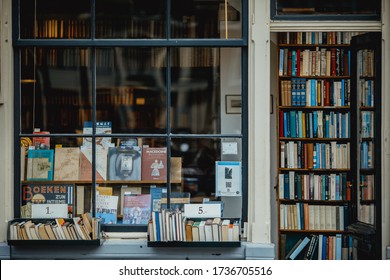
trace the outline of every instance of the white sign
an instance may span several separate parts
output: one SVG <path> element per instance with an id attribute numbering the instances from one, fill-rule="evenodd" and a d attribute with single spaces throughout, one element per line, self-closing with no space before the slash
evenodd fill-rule
<path id="1" fill-rule="evenodd" d="M 223 142 L 222 145 L 222 154 L 225 155 L 237 155 L 238 153 L 238 146 L 237 142 Z"/>
<path id="2" fill-rule="evenodd" d="M 241 162 L 237 161 L 216 161 L 216 196 L 242 196 L 242 183 Z"/>
<path id="3" fill-rule="evenodd" d="M 221 205 L 219 204 L 197 204 L 193 203 L 195 204 L 184 204 L 184 215 L 188 218 L 208 218 L 221 217 Z"/>
<path id="4" fill-rule="evenodd" d="M 32 204 L 32 212 L 31 217 L 34 218 L 68 218 L 68 204 Z"/>

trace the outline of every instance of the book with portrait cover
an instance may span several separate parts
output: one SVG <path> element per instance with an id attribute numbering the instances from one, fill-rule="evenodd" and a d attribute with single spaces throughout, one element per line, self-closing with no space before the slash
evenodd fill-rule
<path id="1" fill-rule="evenodd" d="M 125 193 L 124 197 L 123 216 L 123 224 L 136 224 L 147 225 L 151 217 L 151 194 L 129 194 Z"/>
<path id="2" fill-rule="evenodd" d="M 152 181 L 156 180 L 161 181 L 167 181 L 167 147 L 142 147 L 142 181 Z"/>

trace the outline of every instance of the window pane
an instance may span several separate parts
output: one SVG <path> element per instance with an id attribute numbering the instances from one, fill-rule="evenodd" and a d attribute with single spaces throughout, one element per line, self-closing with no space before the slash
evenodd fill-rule
<path id="1" fill-rule="evenodd" d="M 90 53 L 89 49 L 83 48 L 37 48 L 30 47 L 21 50 L 21 127 L 22 133 L 32 133 L 35 127 L 53 133 L 75 133 L 82 129 L 84 120 L 91 120 L 91 84 Z"/>
<path id="2" fill-rule="evenodd" d="M 227 181 L 233 182 L 231 185 L 224 185 L 224 181 L 225 177 L 219 174 L 216 167 L 216 162 L 227 162 L 235 164 L 241 162 L 242 158 L 241 152 L 242 148 L 240 139 L 227 139 L 205 138 L 198 139 L 190 138 L 178 138 L 172 140 L 171 148 L 172 152 L 172 157 L 178 157 L 182 158 L 183 188 L 183 192 L 190 192 L 191 203 L 201 203 L 206 199 L 213 201 L 223 201 L 227 196 L 232 201 L 241 202 L 242 188 L 241 177 L 237 178 L 235 175 Z M 225 205 L 224 209 L 228 212 L 236 207 L 233 205 Z M 239 206 L 235 215 L 241 216 L 241 209 Z M 232 192 L 228 194 L 225 190 L 231 188 Z M 218 186 L 216 182 L 218 176 Z"/>
<path id="3" fill-rule="evenodd" d="M 173 133 L 204 133 L 208 134 L 225 133 L 241 133 L 241 50 L 232 48 L 173 48 L 172 51 L 171 63 L 172 67 L 171 74 L 172 78 L 171 93 L 171 125 Z"/>
<path id="4" fill-rule="evenodd" d="M 47 39 L 52 38 L 62 39 L 77 38 L 90 38 L 91 21 L 90 8 L 90 0 L 70 0 L 65 2 L 60 0 L 37 0 L 33 1 L 29 0 L 20 0 L 21 13 L 20 20 L 20 24 L 21 28 L 20 33 L 20 38 L 43 38 Z"/>
<path id="5" fill-rule="evenodd" d="M 96 38 L 162 38 L 166 37 L 165 0 L 144 1 L 130 0 L 96 0 Z"/>
<path id="6" fill-rule="evenodd" d="M 348 14 L 355 15 L 371 15 L 380 16 L 381 8 L 381 0 L 366 1 L 364 0 L 349 0 L 345 1 L 335 0 L 297 0 L 293 1 L 289 0 L 276 0 L 276 10 L 278 15 L 294 15 L 301 14 L 324 15 L 344 15 Z"/>
<path id="7" fill-rule="evenodd" d="M 165 48 L 117 48 L 100 48 L 96 50 L 97 78 L 96 82 L 97 88 L 97 120 L 107 120 L 113 122 L 113 133 L 152 133 L 165 132 L 167 119 L 166 114 L 166 85 L 165 78 L 166 52 Z"/>
<path id="8" fill-rule="evenodd" d="M 171 33 L 172 38 L 221 38 L 225 39 L 232 38 L 241 38 L 242 1 L 228 1 L 212 0 L 208 1 L 190 0 L 172 0 Z"/>

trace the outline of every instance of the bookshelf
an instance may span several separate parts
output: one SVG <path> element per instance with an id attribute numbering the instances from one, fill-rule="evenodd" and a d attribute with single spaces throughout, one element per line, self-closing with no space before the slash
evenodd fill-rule
<path id="1" fill-rule="evenodd" d="M 319 247 L 314 253 L 316 259 L 353 259 L 352 248 L 353 238 L 348 232 L 348 226 L 356 221 L 356 210 L 362 219 L 362 209 L 371 207 L 375 209 L 375 203 L 362 198 L 366 193 L 366 184 L 372 180 L 373 173 L 380 172 L 373 165 L 364 169 L 361 163 L 367 163 L 368 151 L 378 132 L 370 131 L 370 135 L 361 136 L 362 132 L 368 135 L 366 123 L 373 121 L 372 116 L 380 113 L 371 106 L 358 105 L 356 85 L 361 84 L 363 89 L 367 88 L 373 78 L 356 74 L 357 64 L 352 60 L 356 58 L 353 41 L 359 34 L 355 32 L 289 32 L 278 34 L 279 67 L 278 138 L 279 145 L 278 152 L 278 211 L 279 258 L 284 258 L 299 240 L 310 235 L 315 235 L 321 239 L 321 244 L 329 244 L 319 252 Z M 380 150 L 372 150 L 372 159 L 377 154 Z M 359 82 L 353 75 L 364 80 Z M 363 155 L 356 159 L 356 154 Z M 374 163 L 380 165 L 380 161 Z"/>
<path id="2" fill-rule="evenodd" d="M 381 190 L 381 113 L 381 33 L 369 33 L 352 38 L 353 55 L 351 58 L 354 71 L 352 72 L 353 90 L 356 94 L 353 107 L 356 118 L 352 125 L 352 129 L 357 132 L 353 147 L 355 157 L 354 163 L 353 174 L 357 189 L 356 218 L 358 224 L 363 223 L 366 227 L 365 231 L 360 231 L 360 235 L 368 234 L 370 241 L 366 244 L 362 240 L 362 236 L 357 236 L 356 241 L 358 249 L 357 255 L 361 254 L 363 258 L 372 259 L 381 259 Z M 359 247 L 363 247 L 368 244 L 372 246 L 371 250 L 359 251 Z"/>

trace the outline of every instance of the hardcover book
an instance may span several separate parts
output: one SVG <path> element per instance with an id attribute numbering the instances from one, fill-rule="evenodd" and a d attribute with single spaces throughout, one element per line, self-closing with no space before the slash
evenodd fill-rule
<path id="1" fill-rule="evenodd" d="M 50 137 L 47 137 L 43 136 L 43 135 L 47 135 L 51 133 L 48 131 L 40 131 L 40 129 L 35 129 L 33 133 L 34 134 L 38 135 L 42 135 L 42 136 L 33 137 L 32 143 L 36 150 L 37 149 L 50 149 Z"/>
<path id="2" fill-rule="evenodd" d="M 141 181 L 141 147 L 137 146 L 132 147 L 113 147 L 109 148 L 108 153 L 108 180 L 118 180 Z"/>
<path id="3" fill-rule="evenodd" d="M 117 222 L 117 216 L 118 196 L 98 195 L 96 197 L 96 217 L 101 218 L 101 222 L 104 224 L 116 224 Z"/>
<path id="4" fill-rule="evenodd" d="M 54 150 L 46 149 L 40 150 L 28 150 L 27 165 L 27 171 L 26 180 L 53 180 L 54 160 Z"/>
<path id="5" fill-rule="evenodd" d="M 75 180 L 79 180 L 80 176 L 80 147 L 65 147 L 63 148 L 55 148 L 54 174 L 54 180 L 61 181 L 68 180 L 72 181 Z"/>
<path id="6" fill-rule="evenodd" d="M 147 225 L 151 217 L 151 194 L 140 194 L 136 195 L 128 194 L 124 194 L 123 220 L 123 224 L 142 224 Z"/>
<path id="7" fill-rule="evenodd" d="M 99 121 L 101 122 L 96 122 L 96 134 L 111 134 L 112 132 L 112 122 L 110 121 Z M 107 148 L 114 146 L 111 142 L 111 137 L 96 137 L 96 148 L 99 149 L 109 149 Z M 91 121 L 85 121 L 84 123 L 83 134 L 92 134 L 93 130 L 93 126 Z M 83 138 L 83 147 L 86 148 L 92 148 L 92 138 L 85 137 L 87 138 Z"/>
<path id="8" fill-rule="evenodd" d="M 92 178 L 92 149 L 90 148 L 81 148 L 80 159 L 80 180 L 91 180 Z M 96 179 L 99 180 L 107 180 L 107 149 L 96 149 Z"/>
<path id="9" fill-rule="evenodd" d="M 142 147 L 142 181 L 154 181 L 152 180 L 167 181 L 167 147 Z"/>

